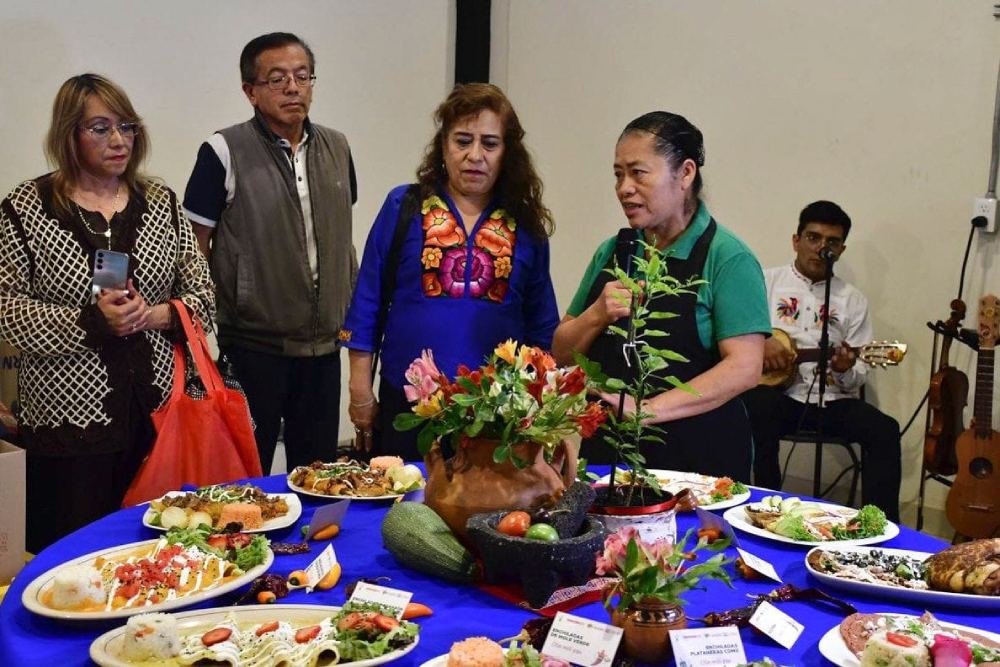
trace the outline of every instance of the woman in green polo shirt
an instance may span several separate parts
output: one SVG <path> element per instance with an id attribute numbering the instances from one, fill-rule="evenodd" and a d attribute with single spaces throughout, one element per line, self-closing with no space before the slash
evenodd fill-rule
<path id="1" fill-rule="evenodd" d="M 695 388 L 697 395 L 671 388 L 646 401 L 642 409 L 666 430 L 665 441 L 642 445 L 648 467 L 697 472 L 749 482 L 752 462 L 752 440 L 749 421 L 738 395 L 757 384 L 762 368 L 764 340 L 771 330 L 762 271 L 756 258 L 743 242 L 714 220 L 700 197 L 704 156 L 702 133 L 681 115 L 656 110 L 629 122 L 617 142 L 615 153 L 616 192 L 631 230 L 665 251 L 670 274 L 682 281 L 695 276 L 707 281 L 695 293 L 658 298 L 653 307 L 681 315 L 656 322 L 668 335 L 646 341 L 680 353 L 690 361 L 671 365 L 671 373 Z M 626 246 L 612 237 L 599 246 L 553 339 L 553 351 L 559 363 L 572 363 L 574 350 L 600 363 L 610 376 L 623 376 L 622 340 L 607 328 L 627 315 L 628 291 L 603 269 L 611 267 Z M 599 435 L 584 442 L 582 454 L 592 462 L 611 463 L 612 453 Z M 634 400 L 626 398 L 625 411 L 635 410 Z"/>

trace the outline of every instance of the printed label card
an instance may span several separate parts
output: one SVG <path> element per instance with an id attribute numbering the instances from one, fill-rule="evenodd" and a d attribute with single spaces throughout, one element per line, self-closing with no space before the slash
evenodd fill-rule
<path id="1" fill-rule="evenodd" d="M 749 623 L 773 639 L 787 650 L 792 647 L 804 629 L 803 625 L 767 601 L 762 601 L 753 615 L 749 620 Z"/>
<path id="2" fill-rule="evenodd" d="M 757 572 L 779 583 L 783 583 L 781 579 L 778 575 L 773 565 L 767 561 L 752 554 L 738 547 L 737 551 L 745 564 Z"/>
<path id="3" fill-rule="evenodd" d="M 309 524 L 309 529 L 304 538 L 304 542 L 310 540 L 314 534 L 331 525 L 341 525 L 344 517 L 350 505 L 351 500 L 341 500 L 334 503 L 322 506 L 316 509 Z"/>
<path id="4" fill-rule="evenodd" d="M 558 611 L 542 649 L 544 655 L 576 664 L 597 667 L 611 664 L 623 634 L 623 629 L 603 623 Z"/>
<path id="5" fill-rule="evenodd" d="M 704 628 L 673 630 L 669 632 L 675 662 L 678 667 L 731 667 L 746 663 L 746 657 L 739 629 L 735 626 L 705 627 Z"/>
<path id="6" fill-rule="evenodd" d="M 307 593 L 311 593 L 315 587 L 338 562 L 337 557 L 332 544 L 328 544 L 318 557 L 312 561 L 305 571 L 308 577 L 309 584 L 306 588 Z"/>
<path id="7" fill-rule="evenodd" d="M 397 619 L 401 618 L 406 606 L 412 598 L 412 592 L 370 584 L 362 581 L 357 584 L 349 601 L 354 602 L 378 604 L 392 609 Z"/>

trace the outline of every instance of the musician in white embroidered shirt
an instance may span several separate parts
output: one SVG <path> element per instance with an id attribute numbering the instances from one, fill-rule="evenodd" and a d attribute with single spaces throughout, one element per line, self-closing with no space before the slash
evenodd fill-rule
<path id="1" fill-rule="evenodd" d="M 862 502 L 882 507 L 890 520 L 897 521 L 900 480 L 900 435 L 898 422 L 861 399 L 859 392 L 866 379 L 866 368 L 852 349 L 870 343 L 873 336 L 866 297 L 856 288 L 835 275 L 831 281 L 829 336 L 832 351 L 823 402 L 822 433 L 841 436 L 862 445 Z M 844 252 L 852 220 L 834 202 L 818 201 L 808 205 L 800 215 L 798 228 L 791 240 L 796 255 L 793 263 L 764 271 L 772 326 L 784 330 L 800 350 L 819 347 L 824 311 L 826 261 L 819 254 L 826 247 L 837 260 Z M 743 395 L 753 427 L 755 448 L 754 477 L 756 485 L 778 489 L 782 482 L 777 450 L 780 435 L 816 428 L 818 412 L 817 362 L 802 362 L 793 371 L 793 383 L 787 388 L 760 386 Z M 764 371 L 790 371 L 797 356 L 773 337 L 765 343 Z"/>

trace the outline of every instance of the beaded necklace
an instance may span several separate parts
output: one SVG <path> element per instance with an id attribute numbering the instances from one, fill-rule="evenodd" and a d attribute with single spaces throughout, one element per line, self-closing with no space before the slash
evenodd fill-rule
<path id="1" fill-rule="evenodd" d="M 104 236 L 107 240 L 108 248 L 110 251 L 111 229 L 111 224 L 109 219 L 107 222 L 107 229 L 103 232 L 97 232 L 91 227 L 87 221 L 82 208 L 75 200 L 78 215 L 85 228 L 94 236 Z M 113 200 L 112 209 L 117 212 L 117 207 L 120 195 L 120 185 L 116 190 Z"/>

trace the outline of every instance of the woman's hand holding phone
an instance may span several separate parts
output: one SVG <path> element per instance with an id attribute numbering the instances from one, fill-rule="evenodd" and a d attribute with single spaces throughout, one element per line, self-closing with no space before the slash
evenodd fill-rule
<path id="1" fill-rule="evenodd" d="M 131 277 L 127 283 L 125 290 L 111 289 L 101 290 L 97 298 L 97 305 L 104 316 L 114 335 L 122 337 L 146 330 L 149 326 L 152 309 L 134 287 Z"/>

